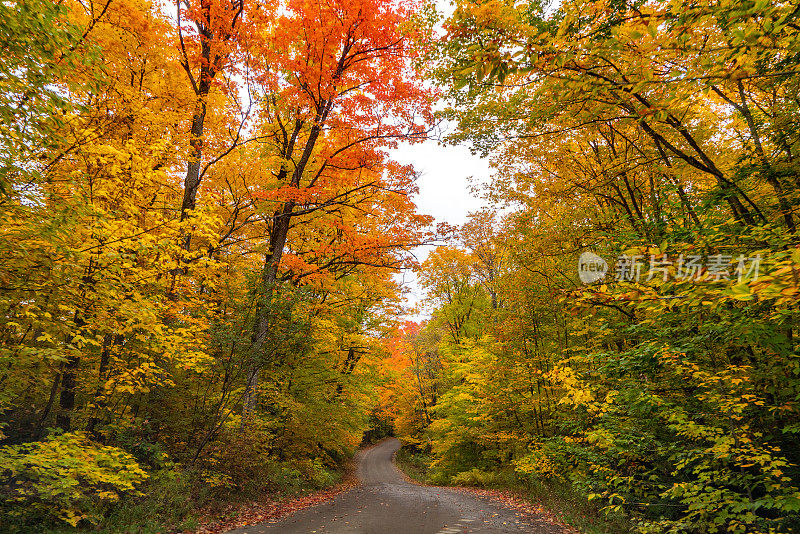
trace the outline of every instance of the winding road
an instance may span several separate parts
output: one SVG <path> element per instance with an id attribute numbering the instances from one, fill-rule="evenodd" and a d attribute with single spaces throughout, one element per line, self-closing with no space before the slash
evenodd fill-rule
<path id="1" fill-rule="evenodd" d="M 232 530 L 229 534 L 453 534 L 461 533 L 488 534 L 513 533 L 540 534 L 558 534 L 562 531 L 557 527 L 533 516 L 518 516 L 516 512 L 487 499 L 445 488 L 418 485 L 407 482 L 404 476 L 393 464 L 392 456 L 400 447 L 400 442 L 392 437 L 358 454 L 358 474 L 361 485 L 323 504 L 297 512 L 276 522 L 268 522 Z"/>

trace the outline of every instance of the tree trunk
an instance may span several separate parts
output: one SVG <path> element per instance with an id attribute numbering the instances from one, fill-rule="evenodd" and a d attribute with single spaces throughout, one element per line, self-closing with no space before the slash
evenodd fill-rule
<path id="1" fill-rule="evenodd" d="M 245 391 L 243 395 L 243 407 L 242 430 L 246 425 L 248 420 L 254 412 L 257 404 L 257 390 L 260 372 L 259 354 L 262 350 L 270 327 L 270 307 L 267 305 L 275 289 L 279 267 L 296 203 L 291 200 L 285 202 L 280 210 L 276 213 L 270 235 L 270 250 L 265 259 L 261 280 L 261 285 L 258 290 L 264 292 L 262 304 L 258 308 L 253 328 L 250 355 L 251 359 Z M 310 132 L 300 159 L 294 171 L 289 185 L 295 188 L 299 187 L 303 174 L 312 154 L 331 106 L 331 101 L 322 100 L 318 106 L 314 124 Z M 285 167 L 280 173 L 284 178 L 289 174 Z"/>
<path id="2" fill-rule="evenodd" d="M 59 398 L 59 411 L 56 417 L 56 425 L 66 432 L 70 432 L 72 425 L 72 415 L 75 405 L 75 398 L 76 378 L 77 372 L 80 366 L 80 358 L 79 354 L 72 354 L 63 365 L 63 370 L 61 374 L 61 390 Z M 74 323 L 78 333 L 86 324 L 80 312 L 76 310 L 74 316 Z M 94 284 L 91 275 L 93 269 L 92 260 L 82 281 L 83 285 Z M 71 341 L 68 334 L 65 343 Z M 83 293 L 85 296 L 85 289 Z"/>
<path id="3" fill-rule="evenodd" d="M 778 198 L 780 210 L 788 230 L 792 234 L 796 233 L 796 227 L 793 218 L 792 211 L 781 183 L 776 176 L 771 164 L 763 148 L 758 130 L 748 104 L 744 87 L 742 81 L 738 80 L 737 85 L 741 101 L 740 106 L 735 106 L 743 115 L 748 125 L 756 152 L 761 161 L 766 180 L 773 188 Z"/>
<path id="4" fill-rule="evenodd" d="M 38 431 L 40 435 L 44 427 L 44 423 L 49 415 L 55 400 L 61 381 L 64 364 L 62 361 L 59 368 L 54 377 L 48 401 L 40 418 L 39 429 Z"/>
<path id="5" fill-rule="evenodd" d="M 262 300 L 257 309 L 251 340 L 250 356 L 251 360 L 247 375 L 247 381 L 243 398 L 243 413 L 242 426 L 244 427 L 247 420 L 251 418 L 255 410 L 257 402 L 257 389 L 259 380 L 261 363 L 259 359 L 259 354 L 263 349 L 270 326 L 270 314 L 271 308 L 269 304 L 275 288 L 279 266 L 289 229 L 291 218 L 295 205 L 293 201 L 285 202 L 281 211 L 276 215 L 270 238 L 270 253 L 267 257 L 263 268 L 260 287 L 256 290 L 262 293 Z"/>
<path id="6" fill-rule="evenodd" d="M 95 434 L 95 429 L 100 420 L 99 413 L 106 405 L 106 401 L 103 392 L 105 388 L 105 379 L 107 375 L 109 366 L 112 347 L 121 345 L 123 341 L 123 336 L 106 333 L 104 336 L 98 373 L 98 384 L 95 391 L 94 398 L 95 407 L 94 412 L 87 425 L 87 431 L 93 434 Z M 95 435 L 95 438 L 100 437 Z"/>
<path id="7" fill-rule="evenodd" d="M 66 432 L 71 431 L 72 419 L 72 414 L 75 404 L 75 397 L 76 375 L 79 368 L 80 360 L 79 356 L 71 356 L 65 363 L 59 400 L 59 406 L 60 410 L 56 418 L 56 425 Z"/>
<path id="8" fill-rule="evenodd" d="M 190 133 L 190 140 L 191 152 L 184 182 L 184 192 L 180 219 L 182 223 L 188 217 L 190 211 L 196 209 L 196 198 L 200 183 L 200 171 L 203 152 L 203 145 L 204 123 L 207 112 L 206 99 L 210 89 L 211 75 L 203 69 L 198 87 L 197 101 L 195 105 Z M 191 232 L 188 232 L 184 238 L 183 249 L 189 250 L 191 242 Z"/>

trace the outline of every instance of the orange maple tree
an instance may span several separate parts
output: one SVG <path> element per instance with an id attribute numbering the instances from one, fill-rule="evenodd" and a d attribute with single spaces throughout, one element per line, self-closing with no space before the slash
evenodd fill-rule
<path id="1" fill-rule="evenodd" d="M 433 96 L 411 72 L 410 66 L 424 50 L 419 45 L 420 30 L 411 30 L 407 22 L 419 5 L 413 2 L 384 3 L 372 0 L 318 2 L 295 0 L 288 2 L 274 23 L 274 31 L 251 35 L 254 53 L 253 78 L 259 103 L 258 135 L 271 158 L 263 168 L 264 179 L 253 196 L 259 200 L 260 209 L 269 216 L 269 243 L 260 283 L 268 291 L 279 279 L 279 269 L 286 250 L 289 269 L 284 278 L 302 278 L 325 272 L 339 278 L 359 266 L 396 269 L 406 261 L 397 253 L 425 240 L 424 228 L 431 220 L 415 214 L 409 196 L 415 191 L 413 169 L 388 162 L 384 150 L 402 140 L 423 140 L 432 117 L 430 106 Z M 253 352 L 258 353 L 269 330 L 269 314 L 263 306 L 253 326 Z M 253 407 L 252 395 L 258 380 L 258 365 L 251 369 L 245 406 Z M 306 248 L 287 241 L 290 232 L 305 234 Z M 255 11 L 254 20 L 273 17 L 268 12 Z"/>

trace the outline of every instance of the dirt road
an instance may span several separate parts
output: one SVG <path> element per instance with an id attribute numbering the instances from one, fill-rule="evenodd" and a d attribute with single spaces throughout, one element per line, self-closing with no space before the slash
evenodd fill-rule
<path id="1" fill-rule="evenodd" d="M 324 504 L 298 512 L 277 522 L 269 522 L 233 530 L 230 534 L 453 534 L 461 533 L 488 534 L 510 533 L 557 534 L 561 532 L 559 528 L 533 517 L 519 518 L 515 512 L 488 500 L 451 490 L 408 483 L 400 471 L 392 464 L 392 454 L 401 447 L 397 439 L 389 439 L 361 453 L 358 459 L 358 476 L 363 484 Z"/>

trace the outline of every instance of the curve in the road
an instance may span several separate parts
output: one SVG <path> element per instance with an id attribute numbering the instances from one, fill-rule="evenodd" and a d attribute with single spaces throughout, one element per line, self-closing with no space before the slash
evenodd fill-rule
<path id="1" fill-rule="evenodd" d="M 398 439 L 390 438 L 360 453 L 358 459 L 358 475 L 362 485 L 326 503 L 300 511 L 279 521 L 259 524 L 234 530 L 228 534 L 452 534 L 460 533 L 493 534 L 525 533 L 530 534 L 558 534 L 562 530 L 533 516 L 520 517 L 514 511 L 488 500 L 444 488 L 423 486 L 408 483 L 403 475 L 393 464 L 392 457 L 400 447 Z"/>

